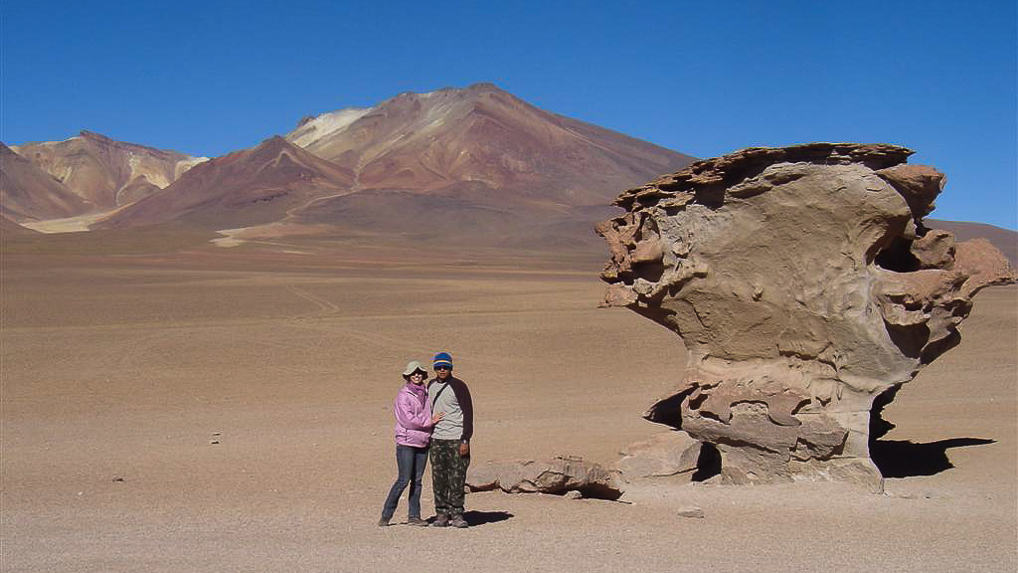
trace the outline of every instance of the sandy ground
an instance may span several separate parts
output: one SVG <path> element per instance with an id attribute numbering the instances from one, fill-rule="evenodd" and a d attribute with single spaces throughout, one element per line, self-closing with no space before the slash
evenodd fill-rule
<path id="1" fill-rule="evenodd" d="M 467 530 L 375 526 L 382 501 L 394 475 L 391 406 L 405 362 L 449 349 L 477 404 L 474 461 L 569 454 L 609 463 L 625 445 L 663 430 L 639 417 L 645 407 L 680 379 L 686 355 L 677 336 L 627 310 L 596 308 L 602 289 L 594 268 L 515 260 L 503 265 L 363 264 L 352 258 L 311 265 L 299 255 L 245 263 L 245 249 L 216 250 L 231 259 L 53 256 L 8 253 L 3 266 L 2 383 L 2 571 L 820 571 L 1015 571 L 1018 566 L 1018 494 L 1016 384 L 1018 377 L 1018 288 L 1000 287 L 983 291 L 963 328 L 963 343 L 924 370 L 885 411 L 884 417 L 898 426 L 885 438 L 906 463 L 879 496 L 831 483 L 742 487 L 664 483 L 627 491 L 624 503 L 536 495 L 470 494 Z M 702 507 L 705 519 L 680 518 L 680 509 Z M 424 513 L 431 511 L 430 476 L 425 480 Z"/>

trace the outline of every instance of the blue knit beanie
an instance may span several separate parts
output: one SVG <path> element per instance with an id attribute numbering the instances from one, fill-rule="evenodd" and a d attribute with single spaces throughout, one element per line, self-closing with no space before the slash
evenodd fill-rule
<path id="1" fill-rule="evenodd" d="M 450 370 L 453 368 L 452 358 L 450 354 L 446 352 L 439 352 L 434 356 L 433 361 L 433 367 L 448 366 Z"/>

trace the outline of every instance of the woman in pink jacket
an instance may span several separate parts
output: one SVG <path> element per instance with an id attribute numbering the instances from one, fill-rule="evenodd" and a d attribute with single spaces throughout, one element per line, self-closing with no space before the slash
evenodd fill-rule
<path id="1" fill-rule="evenodd" d="M 396 454 L 398 476 L 391 488 L 384 504 L 379 526 L 388 526 L 397 506 L 399 498 L 406 487 L 410 486 L 409 501 L 408 524 L 418 526 L 428 526 L 427 521 L 421 519 L 420 499 L 423 475 L 428 457 L 428 448 L 433 426 L 444 417 L 444 413 L 431 414 L 431 406 L 425 382 L 427 374 L 418 361 L 410 361 L 403 373 L 403 377 L 407 382 L 399 391 L 394 402 Z"/>

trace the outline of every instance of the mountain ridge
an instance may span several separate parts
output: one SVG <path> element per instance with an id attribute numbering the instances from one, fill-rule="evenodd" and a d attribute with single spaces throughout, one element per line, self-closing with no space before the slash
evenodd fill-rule
<path id="1" fill-rule="evenodd" d="M 352 174 L 343 168 L 322 159 L 288 142 L 280 136 L 273 136 L 254 147 L 209 160 L 190 169 L 171 185 L 119 210 L 93 225 L 96 229 L 133 227 L 176 221 L 189 222 L 200 226 L 225 228 L 223 224 L 242 226 L 269 223 L 285 217 L 287 211 L 317 197 L 344 192 L 352 185 Z"/>
<path id="2" fill-rule="evenodd" d="M 88 204 L 81 213 L 107 210 L 125 205 L 168 185 L 193 166 L 208 159 L 134 143 L 118 141 L 101 134 L 82 129 L 78 135 L 61 141 L 28 143 L 10 147 L 13 151 L 47 173 Z M 122 193 L 125 189 L 129 191 L 125 197 Z"/>

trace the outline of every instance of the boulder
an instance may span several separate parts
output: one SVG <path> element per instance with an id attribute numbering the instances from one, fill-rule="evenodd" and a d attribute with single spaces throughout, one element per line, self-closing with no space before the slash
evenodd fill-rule
<path id="1" fill-rule="evenodd" d="M 467 488 L 471 491 L 486 491 L 498 489 L 508 493 L 544 493 L 562 495 L 570 491 L 577 491 L 585 497 L 616 500 L 624 493 L 617 483 L 615 474 L 598 464 L 584 461 L 581 457 L 561 456 L 550 460 L 537 461 L 533 460 L 495 461 L 470 467 L 467 476 Z"/>
<path id="2" fill-rule="evenodd" d="M 808 479 L 828 479 L 858 483 L 879 491 L 883 480 L 869 457 L 869 421 L 874 399 L 912 380 L 920 369 L 959 341 L 957 326 L 971 311 L 971 296 L 984 285 L 1013 280 L 1013 272 L 989 244 L 956 245 L 950 233 L 927 229 L 922 223 L 944 185 L 944 176 L 930 167 L 906 164 L 910 150 L 891 145 L 817 143 L 783 148 L 753 148 L 701 162 L 621 194 L 615 202 L 627 213 L 599 224 L 596 230 L 608 241 L 611 257 L 601 276 L 609 284 L 604 305 L 627 307 L 677 333 L 690 353 L 685 379 L 644 414 L 648 419 L 683 430 L 694 439 L 714 444 L 720 453 L 723 483 L 754 483 Z M 634 457 L 632 473 L 647 473 Z"/>
<path id="3" fill-rule="evenodd" d="M 689 479 L 697 468 L 702 442 L 691 437 L 688 433 L 680 431 L 667 431 L 656 435 L 646 440 L 634 443 L 621 452 L 623 457 L 615 463 L 614 467 L 622 481 L 627 483 L 681 475 Z"/>

